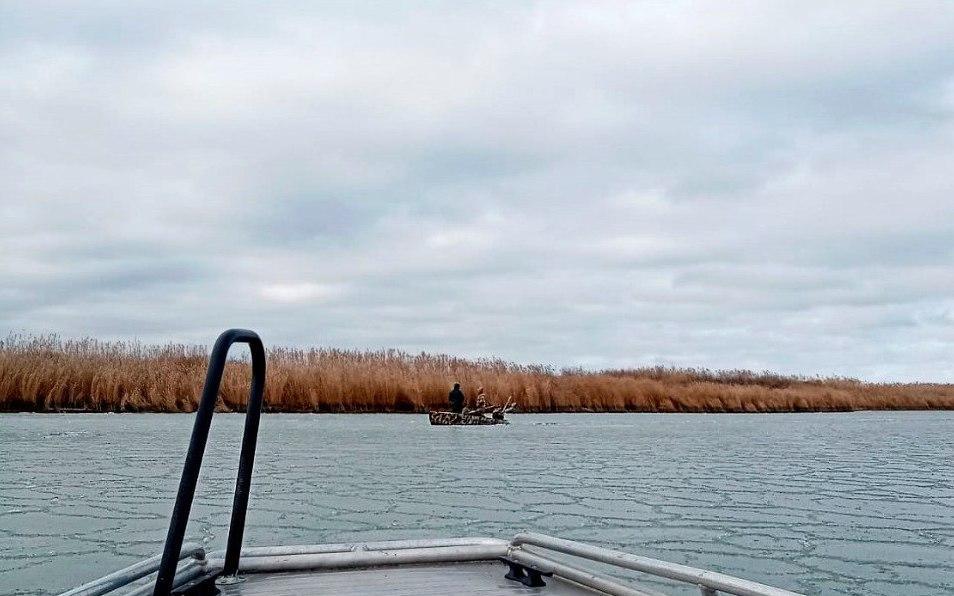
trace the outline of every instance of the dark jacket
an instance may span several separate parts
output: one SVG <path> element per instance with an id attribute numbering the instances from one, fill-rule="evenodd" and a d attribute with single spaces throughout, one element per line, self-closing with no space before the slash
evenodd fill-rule
<path id="1" fill-rule="evenodd" d="M 448 399 L 452 407 L 455 412 L 459 412 L 462 410 L 465 399 L 463 392 L 459 389 L 453 389 L 449 394 Z"/>

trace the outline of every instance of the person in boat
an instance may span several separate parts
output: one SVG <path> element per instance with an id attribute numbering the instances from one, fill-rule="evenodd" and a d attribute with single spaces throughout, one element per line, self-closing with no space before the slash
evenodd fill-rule
<path id="1" fill-rule="evenodd" d="M 477 410 L 482 410 L 488 405 L 486 400 L 486 396 L 484 392 L 484 388 L 480 387 L 477 391 L 478 395 L 477 395 L 475 404 Z"/>
<path id="2" fill-rule="evenodd" d="M 461 391 L 459 383 L 455 383 L 453 389 L 449 394 L 448 398 L 453 412 L 461 413 L 463 409 L 465 398 L 464 393 Z"/>

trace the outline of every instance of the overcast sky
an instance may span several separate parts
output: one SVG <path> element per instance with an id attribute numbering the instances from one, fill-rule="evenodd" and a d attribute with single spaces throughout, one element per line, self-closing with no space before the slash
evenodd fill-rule
<path id="1" fill-rule="evenodd" d="M 0 331 L 208 343 L 226 326 L 251 327 L 269 344 L 393 347 L 594 368 L 655 364 L 760 369 L 883 380 L 954 380 L 954 4 L 943 2 L 798 2 L 465 3 L 370 4 L 224 3 L 217 8 L 190 2 L 4 2 L 0 11 Z"/>

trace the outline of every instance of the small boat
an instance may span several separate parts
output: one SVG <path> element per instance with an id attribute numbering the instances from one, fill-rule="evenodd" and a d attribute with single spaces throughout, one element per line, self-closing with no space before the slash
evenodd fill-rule
<path id="1" fill-rule="evenodd" d="M 444 411 L 429 411 L 429 420 L 431 425 L 480 425 L 509 424 L 504 418 L 505 414 L 510 413 L 517 407 L 511 395 L 503 405 L 492 404 L 488 405 L 483 394 L 477 397 L 477 409 L 463 408 L 462 412 Z"/>
<path id="2" fill-rule="evenodd" d="M 481 425 L 508 424 L 501 414 L 500 416 L 466 413 L 458 413 L 450 411 L 429 411 L 429 420 L 431 425 Z"/>
<path id="3" fill-rule="evenodd" d="M 132 596 L 231 596 L 336 594 L 341 596 L 400 594 L 418 596 L 445 594 L 534 594 L 561 596 L 601 594 L 615 596 L 661 596 L 655 587 L 620 578 L 630 572 L 681 583 L 680 594 L 688 587 L 698 589 L 703 596 L 714 596 L 719 593 L 749 596 L 799 596 L 795 593 L 736 577 L 536 533 L 519 533 L 509 540 L 477 537 L 420 539 L 378 542 L 248 547 L 242 545 L 265 380 L 265 352 L 257 333 L 234 328 L 221 334 L 213 349 L 162 554 L 142 561 L 66 592 L 61 596 L 99 596 L 119 591 Z M 234 343 L 246 343 L 250 347 L 253 371 L 232 510 L 225 550 L 206 552 L 202 546 L 183 542 L 229 347 Z"/>

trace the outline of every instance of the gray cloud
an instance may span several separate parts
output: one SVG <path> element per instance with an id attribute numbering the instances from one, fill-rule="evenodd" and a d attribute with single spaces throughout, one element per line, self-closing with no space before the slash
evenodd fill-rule
<path id="1" fill-rule="evenodd" d="M 48 3 L 0 6 L 0 80 L 0 137 L 0 328 L 105 337 L 208 342 L 224 326 L 259 328 L 268 342 L 435 350 L 595 368 L 662 363 L 858 376 L 878 380 L 954 380 L 954 11 L 945 3 L 590 4 L 569 2 L 399 5 L 341 3 L 229 4 Z"/>

